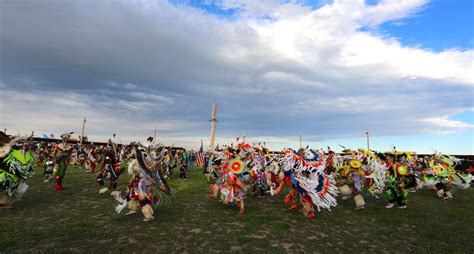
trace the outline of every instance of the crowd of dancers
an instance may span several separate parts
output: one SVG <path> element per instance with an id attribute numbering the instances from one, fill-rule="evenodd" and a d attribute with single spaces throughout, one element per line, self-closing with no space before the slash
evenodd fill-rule
<path id="1" fill-rule="evenodd" d="M 116 144 L 110 140 L 105 144 L 97 145 L 92 144 L 82 145 L 70 141 L 72 133 L 62 134 L 60 142 L 49 143 L 45 142 L 33 142 L 32 137 L 10 136 L 0 131 L 0 208 L 12 208 L 14 203 L 19 201 L 28 188 L 26 179 L 33 176 L 33 166 L 43 167 L 44 184 L 54 180 L 53 190 L 60 191 L 65 189 L 64 184 L 67 170 L 70 165 L 81 167 L 87 172 L 95 175 L 95 181 L 98 187 L 98 194 L 109 193 L 122 203 L 116 210 L 118 214 L 128 203 L 129 210 L 128 215 L 135 214 L 139 206 L 146 222 L 154 219 L 152 207 L 159 204 L 164 195 L 171 195 L 171 190 L 167 183 L 167 179 L 172 179 L 176 168 L 180 171 L 179 178 L 186 180 L 186 171 L 194 166 L 195 155 L 193 151 L 188 152 L 184 149 L 176 149 L 159 145 L 154 145 L 153 138 L 149 138 L 146 145 L 134 143 L 125 146 Z M 119 178 L 124 172 L 128 172 L 129 180 L 125 191 L 119 192 Z"/>
<path id="2" fill-rule="evenodd" d="M 434 189 L 439 197 L 444 200 L 452 199 L 455 189 L 468 189 L 473 179 L 470 173 L 471 166 L 464 161 L 449 155 L 435 154 L 431 156 L 418 157 L 415 153 L 392 151 L 383 153 L 361 149 L 356 150 L 344 149 L 343 153 L 337 154 L 330 150 L 325 151 L 312 149 L 308 147 L 297 150 L 287 149 L 276 155 L 271 155 L 265 147 L 241 143 L 236 145 L 231 145 L 222 150 L 213 152 L 207 169 L 209 178 L 215 182 L 210 185 L 211 197 L 218 198 L 225 204 L 234 204 L 238 206 L 242 215 L 245 211 L 244 199 L 249 192 L 258 195 L 278 195 L 286 184 L 291 191 L 285 196 L 284 201 L 292 209 L 297 209 L 308 218 L 316 217 L 316 213 L 322 209 L 330 210 L 337 205 L 339 195 L 342 200 L 353 198 L 356 209 L 364 209 L 366 202 L 364 196 L 371 195 L 379 198 L 383 193 L 387 200 L 386 208 L 392 208 L 396 203 L 400 209 L 407 208 L 409 192 L 414 192 L 422 188 Z"/>
<path id="3" fill-rule="evenodd" d="M 344 149 L 342 153 L 312 149 L 308 147 L 297 150 L 287 149 L 277 153 L 272 153 L 262 145 L 252 145 L 238 141 L 234 144 L 208 151 L 203 156 L 202 165 L 210 185 L 210 197 L 229 205 L 234 204 L 239 207 L 239 214 L 245 214 L 245 199 L 248 194 L 260 196 L 279 195 L 286 185 L 289 191 L 283 199 L 290 209 L 299 210 L 306 218 L 314 218 L 320 210 L 335 208 L 340 200 L 353 198 L 356 209 L 365 209 L 367 194 L 380 198 L 383 194 L 387 201 L 386 208 L 407 208 L 409 193 L 424 188 L 436 190 L 437 195 L 444 200 L 452 199 L 455 189 L 468 189 L 473 179 L 471 174 L 472 166 L 464 161 L 449 155 L 436 154 L 420 157 L 413 153 L 396 151 L 383 152 L 361 149 L 356 150 Z M 33 143 L 31 137 L 12 137 L 0 131 L 0 208 L 11 208 L 21 197 L 27 189 L 26 179 L 33 175 L 33 167 L 35 163 L 43 167 L 44 183 L 54 180 L 54 191 L 63 191 L 68 165 L 72 164 L 83 167 L 86 172 L 94 173 L 99 194 L 110 193 L 119 202 L 115 210 L 119 214 L 127 207 L 127 215 L 135 215 L 140 207 L 145 221 L 153 220 L 154 208 L 168 199 L 173 192 L 167 182 L 174 177 L 173 169 L 178 167 L 181 179 L 187 179 L 186 171 L 195 167 L 197 153 L 173 149 L 154 143 L 154 139 L 150 137 L 145 145 L 134 143 L 125 146 L 116 144 L 110 140 L 104 145 L 81 145 L 69 143 L 72 133 L 61 134 L 61 143 Z M 119 177 L 126 171 L 129 178 L 127 186 L 119 187 Z"/>

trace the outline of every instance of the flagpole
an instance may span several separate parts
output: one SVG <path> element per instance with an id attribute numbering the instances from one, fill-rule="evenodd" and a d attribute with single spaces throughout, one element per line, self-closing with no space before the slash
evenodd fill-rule
<path id="1" fill-rule="evenodd" d="M 367 150 L 370 151 L 370 143 L 369 136 L 369 132 L 367 129 L 366 131 L 365 135 L 366 133 L 367 143 Z"/>
<path id="2" fill-rule="evenodd" d="M 152 148 L 154 146 L 156 138 L 157 131 L 157 127 L 156 129 L 155 127 L 154 134 L 152 142 Z"/>
<path id="3" fill-rule="evenodd" d="M 302 135 L 300 132 L 299 136 L 300 148 L 302 148 Z"/>

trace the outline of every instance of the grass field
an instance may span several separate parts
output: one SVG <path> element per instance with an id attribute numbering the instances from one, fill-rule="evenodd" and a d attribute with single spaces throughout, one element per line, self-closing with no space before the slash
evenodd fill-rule
<path id="1" fill-rule="evenodd" d="M 143 223 L 141 214 L 127 216 L 114 214 L 115 201 L 109 194 L 99 195 L 94 175 L 85 173 L 83 169 L 71 167 L 65 179 L 65 191 L 53 192 L 53 183 L 42 183 L 41 169 L 36 169 L 37 175 L 28 181 L 30 188 L 21 201 L 17 203 L 14 209 L 0 210 L 0 253 L 9 253 L 13 251 L 25 252 L 147 252 L 166 253 L 255 252 L 285 253 L 290 252 L 360 253 L 403 252 L 432 253 L 474 253 L 474 188 L 456 191 L 453 201 L 440 201 L 433 191 L 425 190 L 410 195 L 408 209 L 384 209 L 385 200 L 367 199 L 368 204 L 366 210 L 355 210 L 353 200 L 339 201 L 339 205 L 331 212 L 321 212 L 316 219 L 309 220 L 294 211 L 289 211 L 282 201 L 286 191 L 277 197 L 248 197 L 246 201 L 247 214 L 239 216 L 237 207 L 225 206 L 217 201 L 208 199 L 208 185 L 200 170 L 188 173 L 189 181 L 174 179 L 170 184 L 175 193 L 166 204 L 155 209 L 155 221 Z M 124 188 L 128 175 L 122 175 L 120 188 Z"/>

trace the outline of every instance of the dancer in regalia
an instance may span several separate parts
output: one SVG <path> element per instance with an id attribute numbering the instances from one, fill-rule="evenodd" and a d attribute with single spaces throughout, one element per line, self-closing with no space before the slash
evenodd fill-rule
<path id="1" fill-rule="evenodd" d="M 162 160 L 164 156 L 164 152 L 157 155 L 154 159 L 145 159 L 142 151 L 135 145 L 135 157 L 137 158 L 131 161 L 128 167 L 128 171 L 131 176 L 129 181 L 127 190 L 122 197 L 119 192 L 114 192 L 115 198 L 121 204 L 116 207 L 116 212 L 120 213 L 127 205 L 129 210 L 125 215 L 132 215 L 137 213 L 138 207 L 141 207 L 141 211 L 144 217 L 143 221 L 146 222 L 150 221 L 154 219 L 154 211 L 153 206 L 159 205 L 163 198 L 159 191 L 166 193 L 165 194 L 171 196 L 172 192 L 163 176 Z M 146 157 L 150 158 L 151 156 Z"/>
<path id="2" fill-rule="evenodd" d="M 26 139 L 19 137 L 12 138 L 0 131 L 0 208 L 12 208 L 14 202 L 19 201 L 29 186 L 25 183 L 27 178 L 32 176 L 33 172 L 32 171 L 33 158 L 26 145 L 17 145 L 17 143 Z"/>
<path id="3" fill-rule="evenodd" d="M 51 178 L 53 178 L 54 160 L 52 156 L 48 156 L 46 160 L 44 162 L 44 166 L 43 164 L 44 169 L 43 174 L 45 183 L 50 181 Z"/>
<path id="4" fill-rule="evenodd" d="M 388 200 L 388 205 L 387 203 L 386 208 L 392 208 L 395 202 L 397 202 L 399 208 L 403 209 L 407 207 L 408 195 L 408 191 L 407 193 L 406 186 L 409 180 L 405 177 L 409 172 L 406 166 L 402 163 L 392 163 L 392 157 L 388 157 L 388 163 L 389 169 L 387 173 L 387 180 L 386 189 L 385 193 Z"/>
<path id="5" fill-rule="evenodd" d="M 90 147 L 86 149 L 86 153 L 87 153 L 85 161 L 85 164 L 86 172 L 91 173 L 95 173 L 97 165 L 96 164 L 99 157 L 99 156 L 95 150 L 95 148 L 92 144 Z"/>
<path id="6" fill-rule="evenodd" d="M 307 218 L 312 218 L 316 217 L 315 207 L 319 212 L 321 208 L 330 210 L 332 207 L 337 205 L 335 197 L 338 192 L 335 181 L 332 175 L 328 175 L 324 173 L 326 159 L 323 152 L 307 148 L 301 149 L 297 153 L 289 148 L 284 151 L 285 155 L 280 161 L 285 175 L 284 180 L 280 184 L 276 191 L 277 195 L 285 183 L 291 185 L 291 192 L 286 196 L 284 200 L 286 204 L 291 203 L 290 209 L 295 209 L 299 206 L 297 202 L 298 198 L 302 207 L 299 211 Z"/>
<path id="7" fill-rule="evenodd" d="M 54 164 L 53 173 L 55 181 L 54 188 L 57 191 L 63 190 L 64 188 L 62 184 L 70 159 L 73 148 L 67 143 L 73 133 L 72 131 L 71 133 L 63 134 L 61 135 L 62 143 L 55 145 L 52 152 L 54 159 Z"/>
<path id="8" fill-rule="evenodd" d="M 228 147 L 219 157 L 222 155 L 219 168 L 217 172 L 218 176 L 215 183 L 210 185 L 211 194 L 210 197 L 215 198 L 219 197 L 222 202 L 227 205 L 234 204 L 239 207 L 239 214 L 245 214 L 245 206 L 244 201 L 247 188 L 247 184 L 251 181 L 251 177 L 250 172 L 247 166 L 250 158 L 249 153 L 251 149 L 250 145 L 246 144 L 239 144 L 235 147 Z"/>
<path id="9" fill-rule="evenodd" d="M 104 151 L 104 160 L 101 165 L 102 171 L 98 175 L 96 181 L 98 185 L 102 187 L 99 191 L 100 195 L 101 194 L 105 193 L 111 190 L 116 190 L 118 183 L 118 179 L 121 174 L 124 170 L 121 167 L 122 163 L 117 161 L 116 154 L 114 150 L 114 143 L 113 145 L 110 140 L 109 143 L 106 147 Z M 109 181 L 109 185 L 105 186 L 107 180 Z"/>

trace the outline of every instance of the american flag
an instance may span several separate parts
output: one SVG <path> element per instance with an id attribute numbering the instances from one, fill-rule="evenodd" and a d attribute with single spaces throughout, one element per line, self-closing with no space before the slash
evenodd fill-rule
<path id="1" fill-rule="evenodd" d="M 201 146 L 199 151 L 196 156 L 196 164 L 201 166 L 204 165 L 205 159 L 205 155 L 203 149 L 203 144 L 201 140 Z"/>

